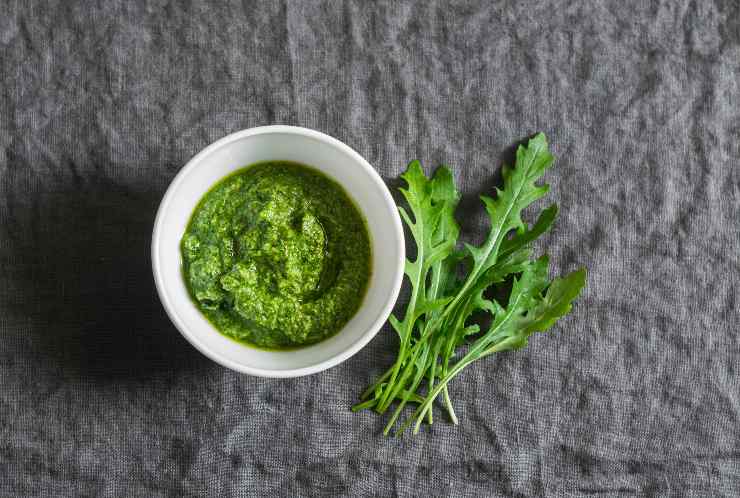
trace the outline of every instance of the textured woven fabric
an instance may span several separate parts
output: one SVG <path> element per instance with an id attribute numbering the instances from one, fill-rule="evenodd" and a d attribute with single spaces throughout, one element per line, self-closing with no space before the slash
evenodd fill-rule
<path id="1" fill-rule="evenodd" d="M 96 2 L 2 2 L 0 20 L 0 496 L 88 497 L 281 496 L 645 496 L 740 496 L 740 298 L 740 5 L 734 0 L 454 2 L 181 2 L 104 0 Z M 206 359 L 186 343 L 168 320 L 156 296 L 150 270 L 149 246 L 155 209 L 170 180 L 190 157 L 215 139 L 244 128 L 275 123 L 302 125 L 329 133 L 359 150 L 393 187 L 409 159 L 451 166 L 465 195 L 459 212 L 469 239 L 480 240 L 486 227 L 477 195 L 496 186 L 501 163 L 512 159 L 512 146 L 539 130 L 548 134 L 558 161 L 546 177 L 562 210 L 556 229 L 537 245 L 550 251 L 555 272 L 564 273 L 584 264 L 590 270 L 588 286 L 570 316 L 523 351 L 490 358 L 465 371 L 450 387 L 462 425 L 451 426 L 440 411 L 434 426 L 414 438 L 386 439 L 380 434 L 386 418 L 348 410 L 361 392 L 393 360 L 396 341 L 387 326 L 362 352 L 328 372 L 293 380 L 266 380 L 236 374 Z"/>

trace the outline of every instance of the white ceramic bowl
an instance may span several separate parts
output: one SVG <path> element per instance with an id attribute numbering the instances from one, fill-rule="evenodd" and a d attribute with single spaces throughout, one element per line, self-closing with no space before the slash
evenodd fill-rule
<path id="1" fill-rule="evenodd" d="M 171 320 L 187 340 L 209 358 L 231 369 L 253 375 L 269 377 L 292 377 L 312 374 L 339 364 L 357 352 L 373 338 L 386 320 L 396 301 L 403 277 L 405 250 L 402 225 L 393 199 L 384 182 L 372 166 L 355 151 L 340 141 L 317 131 L 291 126 L 264 126 L 236 132 L 210 145 L 190 160 L 173 180 L 160 205 L 154 225 L 152 244 L 152 263 L 155 282 L 161 301 Z M 238 343 L 220 334 L 202 315 L 189 296 L 181 271 L 180 241 L 196 204 L 214 184 L 235 170 L 254 163 L 267 160 L 283 160 L 299 162 L 316 168 L 343 186 L 367 220 L 372 246 L 372 274 L 362 306 L 341 331 L 329 339 L 308 347 L 289 351 L 264 351 Z"/>

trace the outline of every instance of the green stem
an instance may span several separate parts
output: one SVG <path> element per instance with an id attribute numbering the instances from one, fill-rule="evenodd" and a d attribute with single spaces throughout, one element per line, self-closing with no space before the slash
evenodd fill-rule
<path id="1" fill-rule="evenodd" d="M 455 334 L 452 334 L 447 342 L 442 367 L 442 377 L 448 376 L 449 362 L 454 350 Z M 455 426 L 459 423 L 453 407 L 449 394 L 447 385 L 445 385 L 443 389 L 444 400 L 445 406 L 449 415 L 450 419 Z"/>
<path id="2" fill-rule="evenodd" d="M 403 339 L 400 344 L 398 357 L 393 367 L 388 385 L 382 394 L 380 405 L 382 414 L 398 392 L 392 394 L 392 388 L 396 383 L 396 379 L 407 354 L 406 350 L 415 326 L 415 320 L 413 316 L 420 289 L 423 283 L 421 276 L 427 274 L 423 271 L 423 247 L 417 247 L 418 252 L 416 261 L 420 263 L 416 282 L 412 282 L 412 290 L 409 302 L 406 309 L 406 313 L 404 317 L 404 324 L 407 324 Z"/>
<path id="3" fill-rule="evenodd" d="M 385 396 L 381 401 L 379 408 L 379 413 L 383 413 L 386 411 L 393 400 L 404 387 L 412 372 L 417 368 L 416 364 L 416 360 L 421 352 L 421 349 L 418 347 L 422 338 L 420 338 L 420 342 L 417 342 L 409 353 L 411 356 L 406 363 L 399 379 L 393 384 L 389 382 L 385 392 Z"/>
<path id="4" fill-rule="evenodd" d="M 422 337 L 418 340 L 406 355 L 407 356 L 403 370 L 400 373 L 400 378 L 392 377 L 388 383 L 384 391 L 379 404 L 378 411 L 380 413 L 384 413 L 398 394 L 405 385 L 407 379 L 411 373 L 416 367 L 415 362 L 420 350 L 419 347 Z"/>
<path id="5" fill-rule="evenodd" d="M 492 338 L 496 336 L 496 332 L 506 324 L 517 308 L 516 303 L 510 303 L 509 311 L 494 329 L 492 329 L 482 337 L 476 341 L 463 358 L 455 364 L 451 370 L 442 378 L 435 388 L 428 393 L 424 401 L 401 427 L 398 432 L 401 433 L 408 427 L 412 420 L 416 419 L 416 423 L 414 429 L 414 434 L 418 433 L 424 414 L 429 408 L 439 394 L 450 381 L 456 375 L 469 364 L 480 358 L 497 352 L 504 349 L 509 346 L 507 338 L 498 343 L 491 346 Z"/>
<path id="6" fill-rule="evenodd" d="M 445 385 L 443 389 L 443 395 L 445 404 L 452 423 L 455 425 L 458 425 L 458 419 L 454 410 L 454 408 L 450 399 L 447 385 Z"/>
<path id="7" fill-rule="evenodd" d="M 428 382 L 428 389 L 432 389 L 435 383 L 436 368 L 438 355 L 436 351 L 435 351 L 432 358 L 432 362 L 429 369 Z M 430 410 L 427 412 L 428 416 L 428 422 L 431 426 L 433 422 L 433 412 L 434 411 Z"/>
<path id="8" fill-rule="evenodd" d="M 352 406 L 351 409 L 354 413 L 365 409 L 369 409 L 376 405 L 378 401 L 377 399 L 370 399 Z M 416 394 L 417 393 L 406 390 L 402 392 L 402 397 L 398 399 L 404 399 L 408 402 L 421 403 L 425 400 L 420 396 Z"/>
<path id="9" fill-rule="evenodd" d="M 386 392 L 384 397 L 380 406 L 380 413 L 384 412 L 398 393 L 403 387 L 413 368 L 415 368 L 415 362 L 421 351 L 422 346 L 426 346 L 428 341 L 433 335 L 438 330 L 444 325 L 444 313 L 436 316 L 426 323 L 424 329 L 415 343 L 408 352 L 406 356 L 410 355 L 411 359 L 407 361 L 404 370 L 401 375 L 401 379 L 393 386 L 389 380 Z"/>
<path id="10" fill-rule="evenodd" d="M 388 435 L 393 426 L 400 415 L 409 399 L 408 393 L 415 393 L 415 392 L 423 377 L 423 371 L 421 371 L 421 374 L 417 376 L 412 386 L 409 390 L 405 391 L 406 396 L 402 396 L 401 401 L 394 411 L 389 421 L 386 425 L 384 429 L 384 435 Z M 423 402 L 423 398 L 419 402 Z"/>
<path id="11" fill-rule="evenodd" d="M 384 410 L 383 407 L 386 403 L 387 400 L 389 404 L 389 396 L 393 386 L 395 385 L 397 376 L 406 355 L 405 348 L 406 350 L 406 343 L 410 336 L 411 332 L 410 330 L 399 347 L 399 355 L 391 370 L 391 377 L 387 384 L 386 389 L 382 391 L 379 406 L 381 414 Z M 406 312 L 411 308 L 411 307 L 410 305 Z M 391 401 L 394 398 L 390 398 Z"/>
<path id="12" fill-rule="evenodd" d="M 442 352 L 443 358 L 441 370 L 443 378 L 448 374 L 449 362 L 453 354 L 458 337 L 458 333 L 464 329 L 467 316 L 463 313 L 454 323 L 452 329 L 453 332 L 447 336 Z M 444 403 L 451 421 L 455 426 L 459 423 L 451 401 L 447 385 L 445 385 L 443 391 Z M 466 301 L 462 304 L 463 308 L 467 307 L 468 301 Z"/>
<path id="13" fill-rule="evenodd" d="M 462 361 L 455 365 L 448 375 L 442 379 L 435 389 L 430 392 L 425 401 L 416 411 L 409 419 L 410 420 L 416 419 L 413 432 L 415 434 L 419 433 L 420 426 L 423 419 L 423 414 L 432 404 L 436 398 L 443 389 L 450 381 L 455 376 L 463 370 L 467 366 L 474 360 L 472 360 Z"/>
<path id="14" fill-rule="evenodd" d="M 434 386 L 436 381 L 436 374 L 438 362 L 440 343 L 439 338 L 433 342 L 432 351 L 431 363 L 428 369 L 428 384 L 427 391 L 431 390 Z M 427 412 L 429 425 L 433 425 L 433 410 L 429 409 Z"/>
<path id="15" fill-rule="evenodd" d="M 412 398 L 416 398 L 418 403 L 424 402 L 422 398 L 415 393 L 422 380 L 427 369 L 428 361 L 428 351 L 424 351 L 424 356 L 420 357 L 421 368 L 417 368 L 413 381 L 409 389 L 403 391 L 399 398 L 401 401 L 392 415 L 384 430 L 384 434 L 387 436 L 402 412 L 407 402 Z"/>
<path id="16" fill-rule="evenodd" d="M 400 436 L 415 419 L 417 423 L 415 426 L 414 433 L 418 433 L 418 427 L 423 419 L 423 415 L 439 394 L 451 379 L 466 367 L 473 360 L 469 359 L 464 359 L 454 365 L 447 376 L 443 377 L 433 390 L 428 393 L 424 401 L 404 423 L 399 429 L 396 435 Z"/>
<path id="17" fill-rule="evenodd" d="M 392 371 L 392 366 L 373 384 L 364 391 L 360 397 L 361 401 L 362 400 L 366 399 L 370 394 L 374 393 L 378 386 L 380 386 L 390 375 Z"/>
<path id="18" fill-rule="evenodd" d="M 376 403 L 377 402 L 375 399 L 371 399 L 361 403 L 356 404 L 351 407 L 351 411 L 356 412 L 366 409 L 372 408 Z"/>
<path id="19" fill-rule="evenodd" d="M 416 419 L 413 433 L 417 434 L 420 428 L 424 413 L 434 401 L 444 387 L 458 374 L 465 368 L 476 360 L 505 349 L 510 345 L 505 340 L 499 343 L 484 349 L 482 345 L 477 349 L 469 351 L 450 371 L 448 375 L 444 377 L 433 391 L 429 393 L 423 402 L 412 415 L 408 420 Z M 478 349 L 483 349 L 482 353 Z"/>

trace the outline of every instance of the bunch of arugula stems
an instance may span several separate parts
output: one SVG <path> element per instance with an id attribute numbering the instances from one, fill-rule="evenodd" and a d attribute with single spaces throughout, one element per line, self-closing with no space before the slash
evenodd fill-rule
<path id="1" fill-rule="evenodd" d="M 457 250 L 460 228 L 453 215 L 460 199 L 451 171 L 442 165 L 428 180 L 418 161 L 411 162 L 402 177 L 409 187 L 400 189 L 408 204 L 412 215 L 400 206 L 399 210 L 416 243 L 415 261 L 406 260 L 405 273 L 411 284 L 410 298 L 402 321 L 392 315 L 389 320 L 401 340 L 395 364 L 361 395 L 361 400 L 352 410 L 372 409 L 381 414 L 398 402 L 383 432 L 388 436 L 408 403 L 416 405 L 415 409 L 396 431 L 399 436 L 413 423 L 415 435 L 425 419 L 432 424 L 434 402 L 441 395 L 451 422 L 458 422 L 448 391 L 449 382 L 471 363 L 496 353 L 524 348 L 531 333 L 548 330 L 558 319 L 567 314 L 586 282 L 586 269 L 580 269 L 562 278 L 548 279 L 548 256 L 533 259 L 531 243 L 550 228 L 557 214 L 557 204 L 544 209 L 531 227 L 521 219 L 522 210 L 546 194 L 550 186 L 536 184 L 553 162 L 545 135 L 540 133 L 517 149 L 515 168 L 502 167 L 503 189 L 496 189 L 496 197 L 480 196 L 490 219 L 490 230 L 482 246 L 464 244 L 464 249 Z M 490 324 L 481 325 L 480 315 L 489 315 Z"/>

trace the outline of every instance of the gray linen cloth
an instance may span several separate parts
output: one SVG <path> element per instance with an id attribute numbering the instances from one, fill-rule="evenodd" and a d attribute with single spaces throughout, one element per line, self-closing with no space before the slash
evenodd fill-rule
<path id="1" fill-rule="evenodd" d="M 685 496 L 740 496 L 740 299 L 740 6 L 736 0 L 442 2 L 318 2 L 8 1 L 0 6 L 0 496 L 88 497 L 277 496 Z M 190 157 L 215 139 L 244 128 L 276 123 L 302 125 L 334 135 L 365 155 L 393 188 L 409 159 L 451 166 L 465 195 L 460 211 L 470 241 L 482 238 L 486 225 L 477 196 L 497 185 L 501 163 L 512 159 L 512 146 L 539 130 L 548 134 L 558 161 L 547 177 L 562 211 L 556 229 L 537 245 L 551 253 L 555 272 L 563 273 L 585 264 L 590 271 L 588 286 L 572 313 L 549 334 L 537 336 L 526 351 L 494 357 L 464 372 L 450 387 L 462 425 L 451 426 L 440 412 L 435 425 L 414 438 L 386 439 L 380 434 L 386 419 L 371 413 L 353 414 L 348 410 L 365 386 L 393 360 L 397 340 L 387 327 L 355 357 L 325 373 L 294 380 L 265 380 L 233 373 L 204 358 L 184 341 L 167 319 L 156 296 L 150 271 L 149 246 L 154 213 L 169 182 Z"/>

